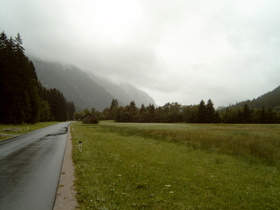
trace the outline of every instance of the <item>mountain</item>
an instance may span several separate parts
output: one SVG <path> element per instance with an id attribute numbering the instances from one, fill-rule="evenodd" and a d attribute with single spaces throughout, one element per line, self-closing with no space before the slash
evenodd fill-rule
<path id="1" fill-rule="evenodd" d="M 132 86 L 133 85 L 123 84 L 121 85 L 115 84 L 103 78 L 100 78 L 91 73 L 85 73 L 80 69 L 74 66 L 69 65 L 65 65 L 58 63 L 52 62 L 48 62 L 36 59 L 32 59 L 33 63 L 34 63 L 38 78 L 41 81 L 42 85 L 48 88 L 55 88 L 61 91 L 65 97 L 69 101 L 73 101 L 75 105 L 77 110 L 82 110 L 86 108 L 97 108 L 95 109 L 101 111 L 105 108 L 110 106 L 112 99 L 117 99 L 120 105 L 127 105 L 133 100 L 140 107 L 143 103 L 146 107 L 150 104 L 155 104 L 154 100 L 146 93 Z"/>
<path id="2" fill-rule="evenodd" d="M 145 92 L 136 88 L 133 86 L 129 84 L 117 84 L 110 82 L 110 81 L 103 78 L 99 78 L 95 76 L 92 76 L 92 80 L 100 84 L 111 94 L 117 99 L 120 105 L 127 105 L 132 101 L 133 101 L 140 107 L 143 103 L 146 107 L 150 104 L 156 105 L 155 104 L 154 99 Z"/>
<path id="3" fill-rule="evenodd" d="M 238 108 L 242 107 L 246 104 L 251 108 L 261 108 L 263 107 L 269 109 L 267 108 L 278 109 L 280 106 L 280 86 L 278 86 L 278 87 L 271 91 L 266 93 L 263 95 L 257 98 L 258 99 L 249 100 L 237 103 L 237 104 L 230 107 L 234 107 Z"/>

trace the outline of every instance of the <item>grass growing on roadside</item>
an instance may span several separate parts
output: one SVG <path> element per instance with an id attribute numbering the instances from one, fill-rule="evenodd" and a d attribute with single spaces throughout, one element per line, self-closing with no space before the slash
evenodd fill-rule
<path id="1" fill-rule="evenodd" d="M 5 139 L 10 138 L 14 136 L 29 132 L 35 130 L 52 125 L 57 123 L 59 122 L 38 122 L 40 123 L 30 124 L 10 125 L 0 124 L 0 141 Z"/>
<path id="2" fill-rule="evenodd" d="M 277 167 L 248 161 L 215 151 L 202 150 L 173 142 L 160 140 L 161 133 L 155 135 L 154 130 L 169 131 L 175 129 L 188 129 L 189 125 L 143 124 L 118 124 L 102 123 L 98 125 L 85 125 L 77 123 L 71 125 L 72 129 L 72 140 L 74 144 L 73 157 L 76 168 L 76 185 L 78 194 L 77 196 L 81 209 L 200 209 L 277 209 L 280 205 L 280 173 Z M 153 130 L 153 135 L 142 134 L 143 130 Z M 80 151 L 78 145 L 79 140 L 83 142 L 82 152 Z M 195 125 L 199 129 L 200 125 Z M 122 132 L 117 132 L 118 128 Z M 195 134 L 199 137 L 199 133 Z"/>

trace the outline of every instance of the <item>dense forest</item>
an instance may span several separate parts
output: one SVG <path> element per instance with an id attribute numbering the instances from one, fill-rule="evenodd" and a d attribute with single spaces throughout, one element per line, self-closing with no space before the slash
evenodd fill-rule
<path id="1" fill-rule="evenodd" d="M 0 115 L 0 123 L 12 124 L 31 123 L 35 123 L 39 121 L 48 121 L 52 120 L 59 121 L 63 121 L 71 119 L 75 111 L 75 107 L 73 103 L 67 101 L 59 90 L 53 89 L 47 89 L 42 86 L 38 80 L 35 68 L 32 62 L 25 56 L 23 47 L 22 46 L 22 40 L 19 34 L 14 38 L 12 37 L 8 38 L 3 31 L 0 35 Z"/>
<path id="2" fill-rule="evenodd" d="M 275 111 L 271 108 L 267 109 L 263 108 L 251 108 L 246 104 L 241 108 L 230 108 L 230 107 L 218 110 L 215 109 L 212 100 L 210 99 L 205 103 L 202 99 L 200 104 L 184 106 L 177 103 L 168 103 L 163 106 L 155 107 L 154 105 L 144 106 L 143 103 L 139 109 L 133 100 L 128 106 L 119 106 L 117 99 L 113 99 L 109 108 L 105 108 L 102 112 L 98 112 L 94 107 L 90 110 L 86 109 L 82 112 L 75 112 L 73 117 L 77 120 L 81 119 L 83 115 L 90 113 L 96 116 L 101 120 L 114 120 L 117 122 L 145 122 L 168 123 L 178 123 L 182 122 L 187 123 L 280 123 L 280 113 Z"/>

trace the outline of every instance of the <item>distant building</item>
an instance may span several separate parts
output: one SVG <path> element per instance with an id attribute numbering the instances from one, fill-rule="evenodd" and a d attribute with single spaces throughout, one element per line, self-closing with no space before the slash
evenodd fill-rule
<path id="1" fill-rule="evenodd" d="M 88 114 L 81 118 L 82 123 L 89 124 L 97 124 L 99 122 L 98 119 L 98 118 L 91 114 Z"/>

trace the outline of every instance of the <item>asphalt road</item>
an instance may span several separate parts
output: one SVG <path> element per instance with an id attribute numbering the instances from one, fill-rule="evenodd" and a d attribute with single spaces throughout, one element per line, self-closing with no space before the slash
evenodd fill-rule
<path id="1" fill-rule="evenodd" d="M 16 210 L 20 209 L 29 210 L 48 210 L 53 208 L 60 176 L 67 139 L 67 132 L 69 123 L 61 123 L 41 129 L 19 136 L 0 142 L 0 210 Z"/>

